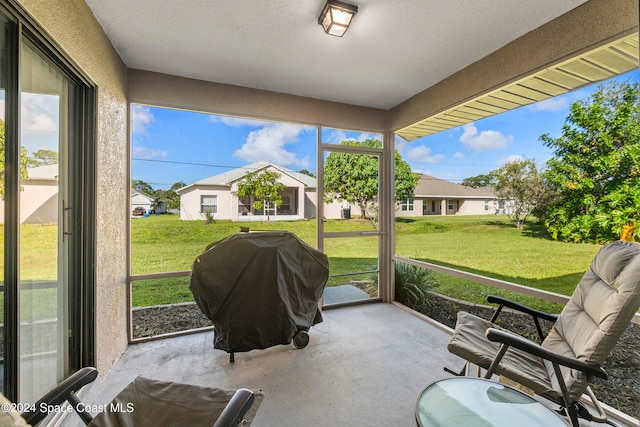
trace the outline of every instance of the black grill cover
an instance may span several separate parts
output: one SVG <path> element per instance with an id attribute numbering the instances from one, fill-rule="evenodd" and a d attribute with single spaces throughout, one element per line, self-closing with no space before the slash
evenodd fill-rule
<path id="1" fill-rule="evenodd" d="M 290 232 L 257 232 L 233 235 L 213 244 L 195 260 L 189 286 L 200 309 L 212 322 L 215 328 L 214 347 L 229 352 L 239 352 L 266 348 L 276 345 L 290 343 L 296 333 L 322 321 L 318 305 L 328 278 L 328 259 L 325 254 L 311 247 Z"/>

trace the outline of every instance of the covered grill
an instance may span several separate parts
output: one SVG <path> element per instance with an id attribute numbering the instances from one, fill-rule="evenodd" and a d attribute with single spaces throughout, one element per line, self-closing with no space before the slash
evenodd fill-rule
<path id="1" fill-rule="evenodd" d="M 235 234 L 213 244 L 195 260 L 190 281 L 190 288 L 200 309 L 212 322 L 215 328 L 214 347 L 230 353 L 233 362 L 233 353 L 266 348 L 277 345 L 293 343 L 300 348 L 306 346 L 309 338 L 307 332 L 310 327 L 322 321 L 318 305 L 328 278 L 328 259 L 325 254 L 309 246 L 292 233 L 279 231 Z"/>

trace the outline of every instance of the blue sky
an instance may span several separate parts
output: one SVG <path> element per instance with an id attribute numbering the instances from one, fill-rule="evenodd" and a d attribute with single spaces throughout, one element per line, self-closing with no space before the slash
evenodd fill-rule
<path id="1" fill-rule="evenodd" d="M 305 169 L 316 172 L 316 135 L 314 127 L 235 118 L 145 106 L 133 105 L 132 110 L 132 178 L 145 181 L 155 188 L 168 189 L 174 182 L 183 181 L 188 184 L 213 175 L 260 160 L 269 161 L 294 170 Z M 516 158 L 533 158 L 541 167 L 551 156 L 551 152 L 538 140 L 541 135 L 547 133 L 557 138 L 568 114 L 570 104 L 580 99 L 587 99 L 599 86 L 593 85 L 568 94 L 410 142 L 396 137 L 396 148 L 415 172 L 424 173 L 455 182 L 480 174 L 485 174 Z M 338 143 L 343 139 L 362 140 L 375 135 L 324 128 L 322 138 L 324 142 Z M 616 78 L 625 81 L 638 81 L 638 72 L 631 72 Z"/>

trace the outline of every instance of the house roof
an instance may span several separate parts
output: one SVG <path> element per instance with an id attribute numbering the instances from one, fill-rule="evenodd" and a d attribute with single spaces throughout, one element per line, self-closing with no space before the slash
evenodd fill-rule
<path id="1" fill-rule="evenodd" d="M 587 0 L 539 0 L 517 1 L 491 0 L 476 1 L 420 0 L 385 1 L 373 0 L 348 0 L 359 8 L 348 31 L 342 38 L 326 35 L 317 20 L 326 0 L 185 1 L 177 3 L 173 0 L 85 0 L 128 68 L 150 71 L 166 74 L 382 109 L 390 109 L 522 36 L 583 4 Z"/>
<path id="2" fill-rule="evenodd" d="M 27 169 L 28 176 L 28 180 L 37 180 L 54 181 L 58 179 L 58 164 L 51 164 L 53 165 L 48 165 L 30 168 Z"/>
<path id="3" fill-rule="evenodd" d="M 491 188 L 474 188 L 461 185 L 424 174 L 419 174 L 419 181 L 415 189 L 415 197 L 433 197 L 456 198 L 496 199 L 495 191 Z"/>
<path id="4" fill-rule="evenodd" d="M 131 191 L 131 196 L 132 198 L 137 195 L 141 196 L 148 199 L 151 203 L 155 198 L 155 197 L 136 189 L 132 188 Z"/>
<path id="5" fill-rule="evenodd" d="M 316 179 L 313 177 L 268 162 L 260 161 L 251 164 L 200 180 L 181 188 L 176 191 L 179 194 L 189 187 L 196 186 L 223 186 L 230 187 L 232 183 L 241 179 L 249 173 L 264 169 L 270 167 L 274 168 L 291 177 L 303 183 L 308 188 L 316 188 Z"/>
<path id="6" fill-rule="evenodd" d="M 587 85 L 619 75 L 637 68 L 639 55 L 638 47 L 639 41 L 637 32 L 607 44 L 525 76 L 508 85 L 494 89 L 419 121 L 399 130 L 398 134 L 409 141 L 469 123 L 523 106 L 555 97 Z"/>

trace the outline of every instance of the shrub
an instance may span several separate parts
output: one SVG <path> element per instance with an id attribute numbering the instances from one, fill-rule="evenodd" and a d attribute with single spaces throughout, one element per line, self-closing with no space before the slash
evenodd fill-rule
<path id="1" fill-rule="evenodd" d="M 395 284 L 396 300 L 401 303 L 411 308 L 416 309 L 424 304 L 429 305 L 429 297 L 432 290 L 438 286 L 437 282 L 432 271 L 415 265 L 405 263 L 395 262 Z"/>
<path id="2" fill-rule="evenodd" d="M 205 214 L 205 224 L 211 224 L 215 223 L 215 221 L 213 215 L 210 211 L 206 211 Z"/>

